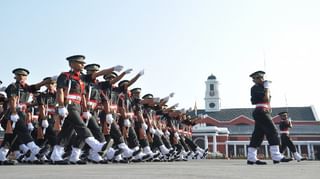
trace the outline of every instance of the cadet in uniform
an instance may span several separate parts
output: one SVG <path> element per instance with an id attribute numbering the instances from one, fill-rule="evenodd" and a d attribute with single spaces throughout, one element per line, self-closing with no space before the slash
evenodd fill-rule
<path id="1" fill-rule="evenodd" d="M 288 147 L 291 153 L 293 153 L 294 159 L 299 161 L 297 162 L 308 159 L 303 157 L 297 152 L 296 148 L 291 140 L 289 136 L 289 128 L 292 128 L 292 123 L 290 119 L 288 117 L 288 112 L 281 112 L 277 114 L 280 116 L 281 120 L 279 125 L 280 133 L 281 144 L 280 148 L 280 152 L 283 153 L 287 147 Z"/>
<path id="2" fill-rule="evenodd" d="M 37 84 L 28 86 L 27 82 L 27 76 L 29 75 L 29 71 L 23 68 L 16 68 L 12 72 L 15 76 L 16 82 L 9 85 L 6 89 L 8 100 L 8 105 L 9 111 L 5 121 L 6 123 L 5 127 L 7 131 L 7 134 L 13 134 L 11 135 L 6 135 L 7 138 L 4 139 L 4 143 L 9 143 L 11 148 L 14 145 L 18 145 L 20 149 L 22 149 L 26 157 L 31 157 L 32 161 L 30 162 L 41 163 L 36 160 L 42 158 L 43 153 L 40 149 L 35 143 L 26 125 L 26 121 L 29 116 L 27 115 L 28 101 L 30 97 L 30 94 L 35 92 L 40 89 L 41 86 L 45 85 L 49 81 L 43 81 Z M 6 156 L 9 150 L 4 148 L 3 146 L 0 153 Z M 13 129 L 13 131 L 9 131 L 9 127 Z M 28 123 L 28 127 L 32 125 L 31 123 Z"/>
<path id="3" fill-rule="evenodd" d="M 257 158 L 257 149 L 263 141 L 265 135 L 270 146 L 270 151 L 272 160 L 274 164 L 281 162 L 287 162 L 291 160 L 284 157 L 280 152 L 279 147 L 280 143 L 277 130 L 272 120 L 271 114 L 270 99 L 271 98 L 270 93 L 270 81 L 264 80 L 264 76 L 265 72 L 261 71 L 258 71 L 251 74 L 250 76 L 255 84 L 251 89 L 251 103 L 256 106 L 253 112 L 253 116 L 255 123 L 254 131 L 253 131 L 250 143 L 248 149 L 248 153 L 247 164 L 251 165 L 255 164 L 260 165 L 264 165 L 268 163 L 262 161 Z"/>
<path id="4" fill-rule="evenodd" d="M 102 93 L 102 91 L 96 78 L 100 76 L 102 76 L 110 74 L 114 71 L 118 72 L 122 70 L 123 66 L 118 65 L 114 67 L 107 69 L 99 71 L 100 67 L 100 65 L 96 64 L 89 64 L 84 67 L 86 71 L 86 75 L 83 75 L 83 79 L 86 85 L 85 90 L 86 88 L 86 92 L 87 106 L 89 111 L 91 112 L 92 116 L 90 119 L 86 120 L 86 123 L 88 127 L 91 131 L 94 137 L 100 142 L 104 142 L 106 141 L 104 136 L 98 124 L 98 114 L 100 110 L 101 109 L 98 109 L 102 101 L 103 100 L 100 99 L 105 97 Z M 99 154 L 95 152 L 91 149 L 89 152 L 89 157 L 88 155 L 89 160 L 90 160 L 95 163 L 107 163 L 107 160 L 104 160 Z"/>
<path id="5" fill-rule="evenodd" d="M 85 164 L 86 162 L 80 159 L 82 143 L 84 142 L 90 146 L 90 148 L 96 152 L 105 152 L 112 144 L 112 140 L 108 143 L 101 143 L 95 139 L 90 131 L 82 119 L 82 117 L 86 120 L 91 119 L 91 113 L 87 109 L 87 105 L 85 95 L 85 87 L 84 83 L 81 79 L 81 71 L 83 68 L 85 63 L 83 55 L 75 55 L 67 58 L 71 71 L 60 74 L 57 81 L 57 91 L 58 113 L 64 120 L 62 128 L 58 136 L 57 144 L 54 149 L 51 155 L 51 159 L 53 164 L 66 164 L 66 162 L 62 159 L 62 155 L 64 151 L 64 147 L 68 142 L 70 138 L 74 131 L 75 131 L 79 139 L 73 144 L 71 156 L 70 156 L 69 160 L 71 164 Z"/>
<path id="6" fill-rule="evenodd" d="M 45 86 L 48 88 L 37 97 L 37 101 L 39 110 L 39 116 L 38 120 L 39 124 L 37 131 L 38 130 L 37 134 L 42 136 L 36 136 L 39 138 L 43 137 L 42 145 L 47 148 L 50 146 L 52 149 L 57 143 L 57 134 L 59 130 L 60 132 L 60 127 L 56 128 L 53 127 L 56 125 L 60 126 L 60 119 L 56 111 L 57 104 L 56 97 L 56 78 L 47 77 L 43 79 L 45 80 L 49 80 L 51 82 Z"/>

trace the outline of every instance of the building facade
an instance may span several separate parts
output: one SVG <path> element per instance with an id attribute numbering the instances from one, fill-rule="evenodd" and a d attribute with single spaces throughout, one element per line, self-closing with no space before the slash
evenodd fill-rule
<path id="1" fill-rule="evenodd" d="M 247 149 L 254 126 L 254 122 L 252 115 L 253 108 L 243 108 L 221 109 L 218 82 L 215 76 L 210 75 L 205 83 L 206 83 L 205 97 L 205 109 L 201 110 L 193 111 L 189 114 L 196 115 L 194 114 L 205 116 L 196 122 L 198 123 L 193 128 L 193 139 L 200 147 L 208 148 L 210 152 L 223 154 L 227 158 L 246 158 L 247 154 Z M 292 121 L 293 127 L 290 131 L 290 135 L 299 152 L 304 156 L 310 159 L 320 159 L 320 121 L 313 106 L 308 106 L 306 107 L 282 107 L 272 108 L 272 112 L 273 120 L 277 127 L 280 120 L 280 118 L 277 114 L 283 111 L 287 111 Z M 269 158 L 270 156 L 268 142 L 264 140 L 261 147 L 258 150 L 259 157 L 264 158 Z M 289 150 L 286 155 L 290 155 Z"/>

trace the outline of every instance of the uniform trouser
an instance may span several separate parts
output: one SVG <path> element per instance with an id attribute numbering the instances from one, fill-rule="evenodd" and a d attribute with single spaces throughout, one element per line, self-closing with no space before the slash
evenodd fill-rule
<path id="1" fill-rule="evenodd" d="M 100 127 L 98 124 L 96 116 L 93 115 L 92 118 L 91 117 L 88 123 L 88 126 L 87 126 L 90 130 L 92 133 L 94 137 L 95 138 L 100 142 L 105 142 L 105 139 Z"/>
<path id="2" fill-rule="evenodd" d="M 172 146 L 168 138 L 163 135 L 161 138 L 163 142 L 163 143 L 166 147 L 167 148 L 169 149 L 173 147 Z"/>
<path id="3" fill-rule="evenodd" d="M 256 108 L 253 112 L 253 117 L 255 121 L 255 125 L 250 142 L 249 147 L 253 147 L 256 148 L 260 146 L 263 141 L 264 137 L 265 135 L 267 139 L 270 146 L 275 145 L 279 145 L 280 143 L 280 141 L 278 137 L 278 133 L 276 128 L 272 120 L 271 113 L 268 111 L 258 108 Z"/>
<path id="4" fill-rule="evenodd" d="M 124 143 L 124 139 L 119 128 L 116 123 L 113 122 L 111 125 L 110 133 L 110 137 L 114 140 L 114 145 L 116 145 L 116 146 L 122 143 Z"/>
<path id="5" fill-rule="evenodd" d="M 80 105 L 79 107 L 73 106 L 69 106 L 68 109 L 68 115 L 64 120 L 64 122 L 61 130 L 58 136 L 57 144 L 63 146 L 67 145 L 67 144 L 71 137 L 74 131 L 76 132 L 78 139 L 73 145 L 77 148 L 80 148 L 81 145 L 83 145 L 85 139 L 93 136 L 92 134 L 84 122 L 81 118 L 80 113 Z"/>
<path id="6" fill-rule="evenodd" d="M 139 146 L 139 141 L 136 133 L 133 127 L 132 126 L 127 129 L 129 130 L 128 137 L 128 146 L 129 148 L 133 148 L 137 146 Z"/>
<path id="7" fill-rule="evenodd" d="M 161 147 L 159 146 L 164 145 L 162 140 L 160 136 L 156 134 L 154 134 L 153 137 L 153 146 L 156 148 Z"/>
<path id="8" fill-rule="evenodd" d="M 16 122 L 15 127 L 13 131 L 13 134 L 18 135 L 18 139 L 24 144 L 26 144 L 30 142 L 34 141 L 26 125 L 25 120 L 25 114 L 21 112 L 18 112 L 19 118 L 20 119 Z"/>
<path id="9" fill-rule="evenodd" d="M 282 154 L 287 147 L 288 147 L 290 151 L 290 152 L 294 153 L 296 152 L 296 148 L 290 138 L 287 134 L 281 134 L 281 142 L 280 151 Z"/>
<path id="10" fill-rule="evenodd" d="M 189 147 L 192 151 L 196 151 L 198 146 L 188 137 L 185 137 L 185 141 Z"/>
<path id="11" fill-rule="evenodd" d="M 185 151 L 188 152 L 189 151 L 189 147 L 187 145 L 185 141 L 185 138 L 181 136 L 180 138 L 180 142 Z"/>
<path id="12" fill-rule="evenodd" d="M 148 146 L 149 146 L 149 144 L 146 137 L 144 137 L 138 136 L 139 143 L 142 148 L 144 148 Z M 140 132 L 140 131 L 145 129 L 142 128 L 142 126 L 141 122 L 135 122 L 135 131 L 137 135 L 141 135 Z M 146 135 L 145 132 L 146 131 L 144 131 L 144 135 Z"/>

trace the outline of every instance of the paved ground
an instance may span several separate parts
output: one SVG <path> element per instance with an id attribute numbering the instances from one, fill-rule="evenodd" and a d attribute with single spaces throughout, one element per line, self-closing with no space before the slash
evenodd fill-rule
<path id="1" fill-rule="evenodd" d="M 272 161 L 267 161 L 269 165 L 263 166 L 247 166 L 245 160 L 215 160 L 200 160 L 184 162 L 156 163 L 115 164 L 95 165 L 91 164 L 85 165 L 69 165 L 65 166 L 49 165 L 27 165 L 5 166 L 0 166 L 0 178 L 3 179 L 19 178 L 28 179 L 80 179 L 84 178 L 88 179 L 103 178 L 135 178 L 140 179 L 145 178 L 150 179 L 159 178 L 163 179 L 172 178 L 181 178 L 185 179 L 194 178 L 200 178 L 235 179 L 271 179 L 275 178 L 288 179 L 320 179 L 320 161 L 307 161 L 299 162 L 293 161 L 289 163 L 283 163 L 276 165 L 272 164 Z"/>

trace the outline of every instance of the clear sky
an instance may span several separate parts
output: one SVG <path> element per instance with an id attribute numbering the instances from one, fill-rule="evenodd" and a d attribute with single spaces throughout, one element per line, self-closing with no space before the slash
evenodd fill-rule
<path id="1" fill-rule="evenodd" d="M 0 5 L 0 57 L 1 65 L 0 78 L 6 87 L 13 79 L 12 68 L 23 67 L 30 70 L 29 83 L 39 82 L 43 77 L 55 75 L 68 70 L 67 62 L 64 57 L 76 54 L 86 55 L 88 63 L 98 63 L 104 68 L 120 64 L 128 68 L 134 68 L 133 73 L 125 77 L 129 79 L 141 70 L 145 69 L 145 75 L 132 87 L 142 87 L 142 93 L 152 93 L 156 96 L 165 97 L 171 92 L 177 93 L 168 104 L 180 103 L 180 107 L 188 108 L 193 107 L 196 100 L 198 109 L 204 109 L 205 81 L 210 74 L 214 74 L 220 83 L 220 91 L 222 108 L 251 107 L 249 98 L 250 88 L 253 84 L 248 75 L 257 70 L 266 70 L 267 78 L 272 81 L 272 106 L 286 106 L 286 98 L 289 106 L 315 106 L 319 115 L 320 111 L 320 87 L 317 73 L 319 68 L 320 50 L 320 1 L 316 0 L 134 0 L 27 0 L 1 0 Z"/>

